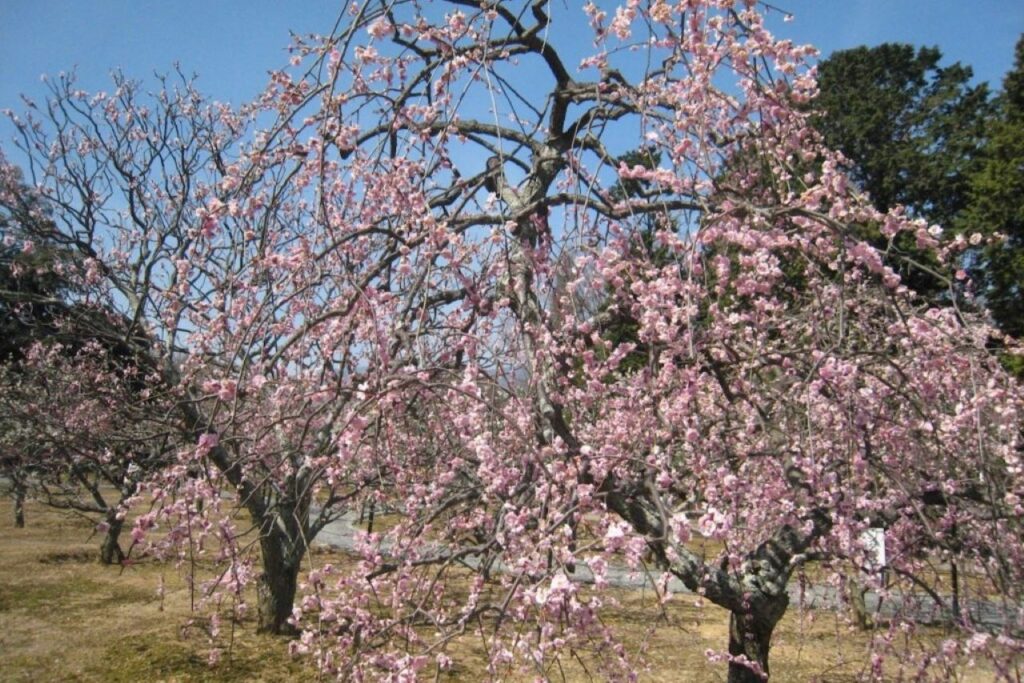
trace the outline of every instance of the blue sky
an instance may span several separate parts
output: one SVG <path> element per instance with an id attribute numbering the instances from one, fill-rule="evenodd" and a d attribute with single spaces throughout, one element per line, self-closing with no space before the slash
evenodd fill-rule
<path id="1" fill-rule="evenodd" d="M 39 98 L 44 91 L 39 75 L 77 68 L 80 85 L 87 90 L 107 89 L 109 69 L 120 66 L 129 76 L 146 80 L 156 71 L 167 72 L 176 60 L 185 71 L 200 74 L 199 89 L 216 99 L 238 103 L 256 93 L 264 83 L 267 70 L 284 65 L 290 30 L 302 33 L 330 31 L 340 3 L 305 0 L 0 0 L 0 108 L 22 109 L 19 93 Z M 825 56 L 834 49 L 891 41 L 940 46 L 949 62 L 959 60 L 974 67 L 976 76 L 998 88 L 1004 73 L 1012 65 L 1013 45 L 1024 30 L 1024 3 L 1017 0 L 772 0 L 772 4 L 795 14 L 794 22 L 771 21 L 776 34 L 817 45 Z M 555 9 L 572 14 L 577 3 L 554 1 Z M 7 139 L 9 129 L 0 126 L 0 136 Z"/>
<path id="2" fill-rule="evenodd" d="M 977 81 L 987 81 L 995 89 L 1000 88 L 1003 76 L 1012 67 L 1014 46 L 1024 29 L 1024 3 L 1019 0 L 772 0 L 772 4 L 795 14 L 794 22 L 774 25 L 777 35 L 816 45 L 825 58 L 831 51 L 863 45 L 874 45 L 886 42 L 898 42 L 929 46 L 937 45 L 944 53 L 944 63 L 960 62 L 973 67 Z"/>

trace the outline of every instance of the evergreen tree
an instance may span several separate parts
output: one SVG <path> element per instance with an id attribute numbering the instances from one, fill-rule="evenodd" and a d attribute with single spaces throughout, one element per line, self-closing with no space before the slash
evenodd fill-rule
<path id="1" fill-rule="evenodd" d="M 17 211 L 0 214 L 0 364 L 19 360 L 27 346 L 33 342 L 54 336 L 57 332 L 56 321 L 57 313 L 65 307 L 66 295 L 71 287 L 69 280 L 63 274 L 60 251 L 54 244 L 39 238 L 40 230 L 29 230 L 28 223 L 47 220 L 28 192 L 22 194 Z"/>
<path id="2" fill-rule="evenodd" d="M 813 121 L 828 146 L 841 152 L 849 159 L 849 174 L 869 195 L 876 208 L 883 211 L 902 204 L 912 216 L 950 229 L 958 225 L 970 199 L 970 178 L 978 165 L 990 109 L 987 85 L 971 86 L 972 70 L 958 63 L 942 67 L 940 49 L 888 43 L 873 47 L 863 46 L 834 53 L 819 65 L 820 96 L 815 100 Z M 874 245 L 887 251 L 890 264 L 913 290 L 934 301 L 943 299 L 947 285 L 931 273 L 938 264 L 925 260 L 909 234 L 892 245 L 872 226 L 866 226 L 863 236 Z"/>
<path id="3" fill-rule="evenodd" d="M 978 168 L 970 177 L 969 190 L 970 203 L 962 223 L 965 232 L 978 231 L 984 235 L 996 237 L 981 252 L 973 268 L 975 279 L 981 283 L 986 304 L 1000 328 L 1005 332 L 1018 338 L 1024 335 L 1024 311 L 1020 302 L 1024 285 L 1024 35 L 1016 45 L 1015 65 L 1004 80 L 1003 91 L 997 99 L 998 110 L 993 118 Z"/>

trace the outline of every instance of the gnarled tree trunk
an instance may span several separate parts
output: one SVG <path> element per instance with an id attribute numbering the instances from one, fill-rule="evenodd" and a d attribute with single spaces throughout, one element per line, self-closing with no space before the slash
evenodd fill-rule
<path id="1" fill-rule="evenodd" d="M 732 657 L 742 659 L 730 661 L 728 672 L 728 683 L 759 683 L 768 679 L 769 671 L 769 653 L 773 631 L 788 606 L 788 596 L 784 593 L 780 596 L 763 598 L 754 603 L 747 612 L 732 611 L 730 616 L 729 653 Z"/>

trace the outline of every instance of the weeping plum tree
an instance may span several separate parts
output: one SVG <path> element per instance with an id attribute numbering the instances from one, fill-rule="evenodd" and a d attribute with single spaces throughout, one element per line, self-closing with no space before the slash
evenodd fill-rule
<path id="1" fill-rule="evenodd" d="M 989 328 L 955 307 L 934 310 L 916 300 L 856 226 L 877 223 L 888 240 L 910 238 L 948 264 L 961 246 L 896 211 L 882 216 L 853 188 L 796 106 L 815 95 L 815 81 L 803 63 L 814 51 L 771 36 L 754 1 L 630 2 L 614 10 L 463 0 L 444 4 L 366 2 L 347 9 L 333 34 L 296 41 L 291 68 L 275 73 L 263 96 L 239 113 L 187 101 L 165 111 L 189 136 L 166 125 L 135 129 L 153 117 L 108 96 L 90 110 L 144 148 L 133 159 L 111 154 L 89 129 L 71 144 L 31 145 L 66 170 L 102 156 L 127 201 L 103 227 L 132 237 L 100 260 L 99 274 L 133 295 L 139 329 L 163 347 L 163 381 L 174 387 L 193 438 L 169 473 L 207 475 L 151 491 L 166 507 L 141 517 L 134 533 L 176 519 L 166 539 L 193 544 L 197 535 L 214 534 L 230 567 L 219 586 L 237 594 L 254 577 L 245 539 L 226 517 L 212 524 L 226 486 L 252 514 L 275 628 L 283 629 L 302 555 L 321 522 L 350 500 L 373 498 L 401 511 L 402 521 L 386 533 L 361 536 L 357 569 L 313 568 L 286 622 L 304 629 L 295 647 L 341 678 L 411 678 L 450 667 L 449 642 L 470 631 L 483 639 L 493 677 L 521 667 L 543 676 L 584 653 L 609 677 L 631 678 L 639 665 L 601 615 L 610 566 L 654 562 L 664 597 L 672 577 L 730 614 L 730 641 L 714 657 L 727 663 L 730 682 L 765 679 L 773 630 L 790 606 L 789 582 L 813 559 L 840 577 L 872 564 L 866 529 L 884 527 L 894 584 L 886 587 L 892 632 L 877 640 L 866 674 L 877 678 L 899 669 L 947 675 L 965 660 L 987 656 L 998 675 L 1011 676 L 1020 651 L 1021 545 L 1020 390 L 985 349 Z M 938 649 L 926 641 L 890 658 L 922 615 L 921 592 L 941 614 L 949 591 L 930 562 L 954 557 L 976 575 L 968 586 L 999 617 L 978 621 L 967 611 Z M 708 560 L 687 545 L 694 528 L 726 548 Z M 610 323 L 634 320 L 636 342 L 606 339 Z M 93 188 L 66 201 L 68 209 L 95 216 Z M 659 163 L 629 166 L 616 160 L 641 147 Z M 591 586 L 570 579 L 584 566 L 595 575 Z M 86 107 L 71 88 L 57 99 Z M 575 40 L 588 21 L 594 43 Z"/>
<path id="2" fill-rule="evenodd" d="M 366 383 L 373 400 L 374 461 L 405 521 L 385 535 L 366 538 L 360 577 L 316 571 L 295 617 L 309 628 L 298 647 L 318 649 L 324 665 L 346 676 L 395 674 L 446 665 L 445 642 L 470 628 L 484 635 L 494 675 L 519 664 L 543 674 L 559 657 L 615 638 L 599 618 L 600 597 L 568 579 L 574 568 L 587 564 L 603 586 L 610 563 L 637 564 L 648 553 L 661 570 L 730 612 L 729 677 L 733 682 L 767 677 L 772 631 L 791 603 L 787 585 L 811 557 L 843 572 L 871 566 L 864 531 L 885 528 L 897 603 L 916 587 L 948 611 L 949 591 L 929 561 L 954 555 L 984 578 L 976 586 L 1004 608 L 1000 644 L 968 617 L 942 651 L 901 657 L 890 666 L 954 667 L 960 655 L 1016 653 L 1020 545 L 1019 390 L 984 349 L 988 328 L 961 311 L 922 308 L 856 227 L 875 222 L 890 241 L 907 236 L 949 264 L 959 244 L 944 245 L 925 224 L 878 213 L 849 183 L 794 105 L 814 95 L 814 81 L 801 63 L 812 51 L 771 37 L 751 2 L 630 3 L 612 13 L 587 5 L 595 47 L 580 49 L 559 33 L 579 19 L 543 2 L 521 5 L 457 2 L 443 9 L 396 2 L 354 9 L 334 35 L 297 46 L 298 69 L 281 92 L 311 93 L 302 103 L 306 163 L 317 171 L 316 200 L 336 215 L 341 234 L 387 233 L 402 254 L 382 287 L 367 288 L 368 312 L 390 346 L 379 346 L 377 364 L 396 369 L 388 383 Z M 645 363 L 621 372 L 632 345 L 608 343 L 601 332 L 618 312 L 635 321 Z M 727 544 L 721 557 L 707 562 L 686 545 L 692 527 Z M 619 648 L 594 646 L 609 674 L 633 671 Z M 655 167 L 616 163 L 623 153 L 644 146 L 661 158 Z M 463 569 L 502 569 L 473 584 L 468 599 L 455 588 Z M 921 617 L 910 599 L 892 628 Z M 883 675 L 884 647 L 879 644 L 872 675 Z M 656 228 L 647 248 L 640 234 L 654 216 Z M 407 188 L 397 204 L 389 189 L 399 179 Z M 614 190 L 624 181 L 638 181 L 628 197 Z M 380 211 L 369 224 L 364 207 Z"/>

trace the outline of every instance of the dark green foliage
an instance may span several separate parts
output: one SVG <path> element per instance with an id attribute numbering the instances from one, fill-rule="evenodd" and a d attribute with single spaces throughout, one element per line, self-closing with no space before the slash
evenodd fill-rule
<path id="1" fill-rule="evenodd" d="M 140 340 L 130 321 L 113 312 L 113 308 L 96 303 L 97 297 L 88 295 L 88 286 L 84 283 L 82 258 L 65 242 L 55 241 L 58 233 L 43 201 L 24 185 L 9 189 L 0 208 L 0 364 L 20 361 L 28 347 L 35 342 L 61 343 L 68 354 L 74 354 L 90 342 L 98 342 L 109 354 L 113 367 L 142 369 L 151 365 L 151 359 L 138 353 Z"/>
<path id="2" fill-rule="evenodd" d="M 26 228 L 26 222 L 46 220 L 34 202 L 25 202 L 19 211 L 0 214 L 0 363 L 19 360 L 26 347 L 36 340 L 54 337 L 57 333 L 57 319 L 70 286 L 68 279 L 60 274 L 61 253 L 52 244 L 42 242 Z"/>
<path id="3" fill-rule="evenodd" d="M 902 204 L 913 215 L 951 230 L 959 225 L 970 198 L 971 175 L 979 165 L 979 150 L 983 143 L 991 107 L 986 85 L 970 86 L 971 69 L 958 63 L 940 67 L 941 53 L 937 48 L 916 48 L 900 43 L 838 51 L 819 65 L 821 94 L 814 104 L 814 123 L 830 147 L 842 152 L 851 162 L 848 170 L 854 180 L 869 193 L 876 208 L 883 211 Z M 866 228 L 862 237 L 881 249 L 890 249 L 889 263 L 912 289 L 935 302 L 944 299 L 946 283 L 911 264 L 911 260 L 933 269 L 938 265 L 924 258 L 909 235 L 890 246 L 877 231 Z"/>
<path id="4" fill-rule="evenodd" d="M 991 123 L 989 136 L 976 171 L 970 178 L 970 204 L 962 221 L 962 227 L 965 232 L 977 231 L 988 237 L 1000 233 L 1006 239 L 991 243 L 982 250 L 972 268 L 974 278 L 980 283 L 986 303 L 996 322 L 1004 332 L 1019 338 L 1024 334 L 1024 234 L 1024 36 L 1017 42 L 1014 68 L 1005 78 L 1003 91 L 997 99 L 998 110 Z"/>
<path id="5" fill-rule="evenodd" d="M 958 63 L 940 68 L 941 52 L 936 48 L 920 48 L 899 44 L 885 44 L 872 48 L 863 47 L 837 52 L 819 65 L 821 94 L 816 102 L 816 124 L 828 145 L 843 152 L 853 163 L 851 174 L 870 195 L 877 209 L 884 210 L 901 203 L 928 221 L 949 226 L 966 206 L 970 173 L 983 138 L 989 106 L 987 85 L 970 86 L 971 69 Z"/>
<path id="6" fill-rule="evenodd" d="M 615 302 L 609 298 L 602 307 L 605 312 L 610 314 L 610 319 L 603 327 L 601 337 L 616 347 L 625 343 L 634 344 L 634 349 L 622 359 L 619 365 L 620 372 L 627 373 L 635 372 L 647 366 L 650 349 L 639 338 L 640 325 L 633 312 L 616 306 Z M 646 214 L 633 237 L 632 249 L 646 254 L 651 264 L 659 268 L 671 263 L 671 255 L 667 249 L 656 244 L 656 235 L 659 230 L 675 228 L 672 217 L 667 214 Z M 631 168 L 639 165 L 648 169 L 655 169 L 661 161 L 661 152 L 646 146 L 626 153 L 616 159 L 616 163 L 622 163 Z M 636 179 L 622 179 L 612 190 L 613 197 L 620 200 L 647 196 L 649 190 L 647 182 Z"/>

